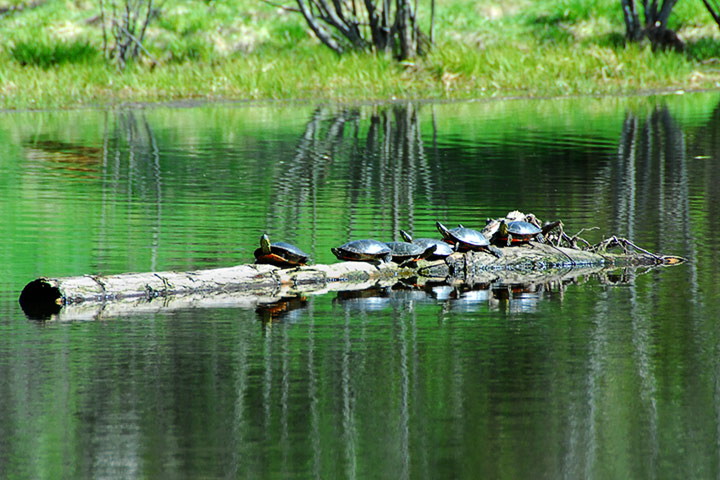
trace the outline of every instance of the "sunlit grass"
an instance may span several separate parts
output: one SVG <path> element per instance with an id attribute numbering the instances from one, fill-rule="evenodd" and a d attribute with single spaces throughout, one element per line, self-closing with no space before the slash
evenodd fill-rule
<path id="1" fill-rule="evenodd" d="M 148 31 L 146 46 L 158 64 L 144 58 L 121 71 L 103 60 L 101 31 L 94 19 L 97 3 L 88 1 L 58 2 L 5 19 L 7 28 L 0 32 L 0 106 L 6 108 L 68 107 L 88 104 L 161 101 L 188 99 L 270 100 L 281 99 L 338 101 L 381 100 L 399 98 L 458 99 L 527 95 L 534 96 L 596 95 L 658 90 L 717 88 L 720 83 L 718 30 L 702 7 L 683 6 L 674 21 L 690 35 L 687 52 L 654 51 L 647 45 L 626 45 L 623 38 L 624 28 L 619 7 L 595 0 L 521 1 L 508 4 L 487 1 L 447 0 L 438 2 L 435 46 L 425 58 L 403 63 L 362 51 L 338 56 L 312 38 L 299 15 L 280 11 L 268 5 L 244 0 L 206 3 L 195 0 L 169 0 L 163 4 L 163 15 Z M 43 26 L 40 37 L 36 26 Z"/>

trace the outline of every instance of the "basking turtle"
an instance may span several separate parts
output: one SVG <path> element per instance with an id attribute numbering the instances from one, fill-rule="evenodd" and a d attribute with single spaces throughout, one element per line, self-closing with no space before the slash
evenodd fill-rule
<path id="1" fill-rule="evenodd" d="M 528 222 L 522 221 L 511 221 L 506 223 L 504 219 L 500 221 L 497 231 L 494 236 L 493 241 L 501 244 L 512 245 L 510 244 L 526 243 L 535 238 L 541 235 L 542 231 L 539 227 Z"/>
<path id="2" fill-rule="evenodd" d="M 407 232 L 403 230 L 400 230 L 400 234 L 405 242 L 413 243 L 420 246 L 420 247 L 427 248 L 433 245 L 436 247 L 434 251 L 427 259 L 430 260 L 435 260 L 445 258 L 453 253 L 453 249 L 447 244 L 449 243 L 440 240 L 428 238 L 419 238 L 415 239 Z"/>
<path id="3" fill-rule="evenodd" d="M 404 242 L 386 242 L 385 244 L 390 248 L 393 262 L 400 264 L 411 261 L 417 261 L 421 259 L 426 259 L 434 253 L 437 247 L 434 244 L 427 247 L 423 247 L 417 244 L 403 241 Z"/>
<path id="4" fill-rule="evenodd" d="M 461 225 L 451 230 L 447 229 L 443 224 L 438 221 L 436 226 L 445 241 L 453 245 L 456 251 L 484 251 L 492 254 L 499 258 L 503 255 L 498 249 L 491 245 L 488 239 L 480 232 L 474 229 L 466 228 Z"/>
<path id="5" fill-rule="evenodd" d="M 254 251 L 254 255 L 258 264 L 270 264 L 284 268 L 297 266 L 306 264 L 308 260 L 308 255 L 297 247 L 289 243 L 281 242 L 271 243 L 268 234 L 263 234 L 260 239 L 260 247 Z"/>
<path id="6" fill-rule="evenodd" d="M 332 253 L 340 260 L 357 261 L 373 261 L 390 262 L 392 259 L 392 253 L 390 248 L 385 243 L 372 239 L 364 239 L 347 242 L 343 245 L 331 249 Z"/>

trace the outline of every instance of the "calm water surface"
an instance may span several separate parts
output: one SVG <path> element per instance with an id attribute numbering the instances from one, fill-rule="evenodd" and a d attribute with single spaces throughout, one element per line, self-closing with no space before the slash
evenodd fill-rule
<path id="1" fill-rule="evenodd" d="M 4 221 L 0 269 L 0 478 L 717 478 L 720 474 L 720 248 L 720 93 L 660 97 L 347 107 L 212 105 L 183 109 L 166 107 L 0 114 L 0 212 Z M 16 300 L 23 286 L 36 277 L 218 267 L 250 262 L 261 233 L 299 245 L 319 263 L 335 261 L 329 248 L 356 237 L 396 238 L 401 227 L 421 236 L 435 236 L 434 221 L 482 226 L 486 217 L 501 215 L 516 208 L 548 220 L 563 218 L 567 230 L 594 242 L 611 233 L 629 237 L 647 249 L 690 258 L 683 266 L 586 278 L 560 288 L 541 285 L 503 298 L 499 290 L 434 288 L 431 292 L 379 289 L 365 294 L 325 294 L 269 305 L 127 311 L 95 318 L 39 321 L 26 318 Z"/>

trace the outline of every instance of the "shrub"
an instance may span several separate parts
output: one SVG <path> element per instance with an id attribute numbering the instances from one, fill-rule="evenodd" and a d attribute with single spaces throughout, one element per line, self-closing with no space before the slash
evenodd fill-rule
<path id="1" fill-rule="evenodd" d="M 79 41 L 69 42 L 61 41 L 57 42 L 43 41 L 22 41 L 17 43 L 11 48 L 10 53 L 13 59 L 21 65 L 35 66 L 46 69 L 56 65 L 68 63 L 87 63 L 93 60 L 99 53 L 91 44 L 86 41 Z"/>

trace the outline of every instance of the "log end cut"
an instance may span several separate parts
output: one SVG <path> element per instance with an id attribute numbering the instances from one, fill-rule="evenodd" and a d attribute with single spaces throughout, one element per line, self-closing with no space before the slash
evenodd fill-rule
<path id="1" fill-rule="evenodd" d="M 30 318 L 44 319 L 59 312 L 63 305 L 63 298 L 60 289 L 50 279 L 42 277 L 32 281 L 25 286 L 21 293 L 19 300 L 20 305 L 26 315 Z"/>

